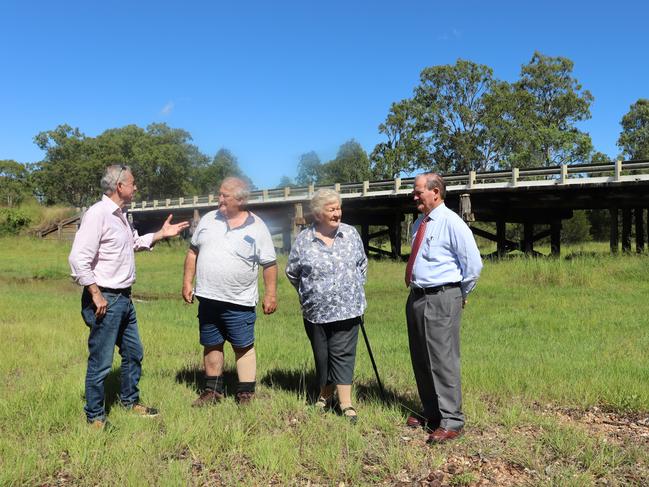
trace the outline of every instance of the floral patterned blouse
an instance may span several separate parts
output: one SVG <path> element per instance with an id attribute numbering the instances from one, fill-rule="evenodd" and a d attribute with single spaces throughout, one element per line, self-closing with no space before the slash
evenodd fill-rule
<path id="1" fill-rule="evenodd" d="M 364 313 L 366 306 L 364 289 L 367 273 L 367 259 L 360 236 L 353 226 L 341 223 L 330 248 L 316 236 L 314 225 L 306 228 L 298 235 L 289 255 L 286 271 L 286 275 L 298 292 L 304 318 L 313 323 L 323 324 L 358 317 Z"/>

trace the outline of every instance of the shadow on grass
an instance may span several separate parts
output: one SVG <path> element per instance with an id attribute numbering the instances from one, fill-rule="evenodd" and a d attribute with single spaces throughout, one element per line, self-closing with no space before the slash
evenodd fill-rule
<path id="1" fill-rule="evenodd" d="M 309 402 L 315 402 L 318 395 L 319 389 L 314 369 L 307 370 L 305 369 L 272 369 L 260 380 L 261 384 L 273 388 L 295 393 L 299 396 L 306 397 Z"/>
<path id="2" fill-rule="evenodd" d="M 187 386 L 194 390 L 198 394 L 205 388 L 204 372 L 203 368 L 199 366 L 186 366 L 178 371 L 175 378 L 176 382 Z M 226 395 L 230 394 L 233 395 L 236 390 L 236 387 L 238 380 L 236 369 L 230 368 L 226 368 L 224 371 L 224 379 Z"/>
<path id="3" fill-rule="evenodd" d="M 359 401 L 364 402 L 373 402 L 380 403 L 387 407 L 395 407 L 401 410 L 404 415 L 407 416 L 413 413 L 418 415 L 421 407 L 411 396 L 403 395 L 392 389 L 384 387 L 383 395 L 377 381 L 371 381 L 369 382 L 355 384 L 356 394 Z"/>
<path id="4" fill-rule="evenodd" d="M 106 414 L 108 414 L 114 404 L 119 402 L 120 382 L 121 371 L 121 367 L 116 368 L 112 368 L 108 375 L 107 375 L 104 383 L 105 391 L 105 404 Z"/>
<path id="5" fill-rule="evenodd" d="M 261 379 L 261 383 L 268 387 L 281 389 L 307 398 L 310 403 L 315 402 L 319 394 L 319 388 L 315 371 L 311 369 L 274 369 L 270 371 Z M 407 416 L 413 412 L 418 414 L 420 407 L 410 396 L 404 396 L 391 389 L 384 389 L 383 395 L 376 380 L 368 382 L 355 382 L 354 386 L 358 402 L 373 402 L 380 403 L 387 407 L 398 407 Z"/>
<path id="6" fill-rule="evenodd" d="M 114 405 L 120 403 L 119 397 L 121 381 L 121 367 L 117 367 L 112 369 L 106 377 L 104 384 L 105 396 L 105 406 L 106 414 L 108 414 Z"/>

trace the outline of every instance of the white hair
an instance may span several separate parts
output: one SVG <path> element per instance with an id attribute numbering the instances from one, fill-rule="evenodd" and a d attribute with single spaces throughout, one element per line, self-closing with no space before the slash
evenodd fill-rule
<path id="1" fill-rule="evenodd" d="M 117 183 L 125 181 L 127 173 L 131 173 L 131 168 L 125 165 L 115 164 L 107 167 L 101 180 L 100 184 L 103 192 L 108 196 L 115 192 L 117 188 Z"/>
<path id="2" fill-rule="evenodd" d="M 240 178 L 234 177 L 226 177 L 221 183 L 221 187 L 226 187 L 234 190 L 232 195 L 237 199 L 241 201 L 247 201 L 250 193 L 249 186 L 245 181 Z"/>
<path id="3" fill-rule="evenodd" d="M 342 203 L 340 195 L 336 190 L 324 188 L 316 191 L 312 198 L 310 202 L 310 209 L 313 214 L 322 215 L 325 206 L 332 203 L 338 203 L 340 206 Z"/>

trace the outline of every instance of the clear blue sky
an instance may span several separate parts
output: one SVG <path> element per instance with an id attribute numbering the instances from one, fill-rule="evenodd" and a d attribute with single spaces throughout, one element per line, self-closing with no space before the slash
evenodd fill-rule
<path id="1" fill-rule="evenodd" d="M 454 63 L 459 57 L 491 66 L 497 78 L 513 81 L 536 49 L 547 55 L 568 57 L 575 62 L 574 76 L 593 94 L 592 119 L 580 126 L 592 135 L 595 149 L 616 157 L 621 118 L 638 98 L 649 98 L 649 3 L 644 0 L 590 1 L 351 1 L 173 1 L 54 1 L 3 0 L 0 4 L 0 158 L 34 163 L 44 156 L 32 141 L 35 134 L 66 122 L 93 137 L 109 128 L 162 122 L 191 132 L 195 144 L 210 157 L 221 147 L 229 148 L 258 187 L 275 186 L 283 174 L 294 178 L 299 155 L 314 149 L 324 163 L 334 156 L 341 143 L 355 137 L 369 153 L 382 138 L 377 127 L 385 119 L 391 103 L 410 96 L 423 67 Z"/>

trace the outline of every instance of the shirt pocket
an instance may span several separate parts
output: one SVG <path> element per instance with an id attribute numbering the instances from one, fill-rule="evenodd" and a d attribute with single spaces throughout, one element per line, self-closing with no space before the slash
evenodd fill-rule
<path id="1" fill-rule="evenodd" d="M 252 265 L 254 265 L 258 259 L 257 252 L 257 244 L 255 239 L 250 235 L 246 235 L 236 242 L 234 246 L 234 251 L 237 256 L 248 262 Z"/>

